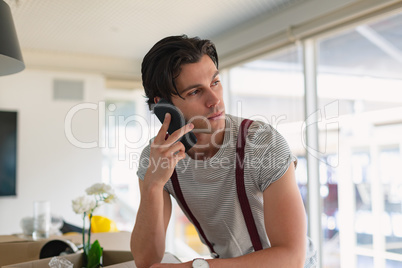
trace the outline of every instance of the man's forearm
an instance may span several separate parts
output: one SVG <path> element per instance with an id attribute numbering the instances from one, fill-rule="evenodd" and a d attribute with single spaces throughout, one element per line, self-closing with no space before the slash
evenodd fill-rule
<path id="1" fill-rule="evenodd" d="M 156 186 L 151 186 L 145 185 L 141 195 L 141 200 L 134 228 L 132 233 L 131 244 L 131 248 L 137 267 L 148 267 L 154 263 L 160 262 L 164 254 L 165 248 L 165 238 L 166 236 L 164 224 L 164 211 L 163 188 Z"/>
<path id="2" fill-rule="evenodd" d="M 278 246 L 262 250 L 234 258 L 224 259 L 213 259 L 207 260 L 209 263 L 211 268 L 241 268 L 245 267 L 262 268 L 274 267 L 277 268 L 302 268 L 304 264 L 305 260 L 305 252 L 303 247 L 300 249 L 292 249 Z"/>

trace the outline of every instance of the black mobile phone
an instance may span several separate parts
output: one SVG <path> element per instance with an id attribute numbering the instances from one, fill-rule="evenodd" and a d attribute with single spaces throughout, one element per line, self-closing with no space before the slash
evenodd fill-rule
<path id="1" fill-rule="evenodd" d="M 168 133 L 170 134 L 184 126 L 186 122 L 183 115 L 181 111 L 171 103 L 165 99 L 161 98 L 158 103 L 154 107 L 154 113 L 162 124 L 166 113 L 169 113 L 171 116 L 171 121 L 168 129 Z M 185 147 L 185 153 L 195 145 L 197 141 L 196 137 L 192 131 L 190 131 L 180 138 L 179 141 L 182 142 Z"/>

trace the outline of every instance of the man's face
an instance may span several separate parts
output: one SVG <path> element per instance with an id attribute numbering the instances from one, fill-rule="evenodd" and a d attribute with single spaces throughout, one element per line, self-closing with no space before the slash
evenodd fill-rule
<path id="1" fill-rule="evenodd" d="M 183 99 L 176 95 L 172 96 L 172 103 L 181 110 L 186 120 L 194 124 L 194 133 L 213 133 L 218 130 L 222 131 L 225 127 L 225 110 L 223 98 L 223 91 L 219 76 L 219 72 L 211 59 L 205 54 L 198 63 L 186 64 L 182 65 L 180 74 L 175 80 L 176 85 L 179 92 Z"/>

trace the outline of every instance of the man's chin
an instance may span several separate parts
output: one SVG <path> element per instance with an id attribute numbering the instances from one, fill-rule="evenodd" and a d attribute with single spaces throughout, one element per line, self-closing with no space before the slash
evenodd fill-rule
<path id="1" fill-rule="evenodd" d="M 224 131 L 225 127 L 225 119 L 218 120 L 214 122 L 217 124 L 212 124 L 207 127 L 198 127 L 196 126 L 192 131 L 197 134 L 215 134 L 213 133 Z"/>
<path id="2" fill-rule="evenodd" d="M 215 131 L 212 129 L 193 129 L 192 132 L 196 134 L 213 134 Z"/>

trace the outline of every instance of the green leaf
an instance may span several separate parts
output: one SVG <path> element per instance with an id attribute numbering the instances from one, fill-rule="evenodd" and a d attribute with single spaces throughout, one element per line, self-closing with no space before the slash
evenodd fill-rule
<path id="1" fill-rule="evenodd" d="M 87 268 L 96 268 L 100 266 L 100 263 L 103 251 L 98 241 L 99 240 L 95 240 L 90 249 L 88 253 L 88 261 Z"/>

